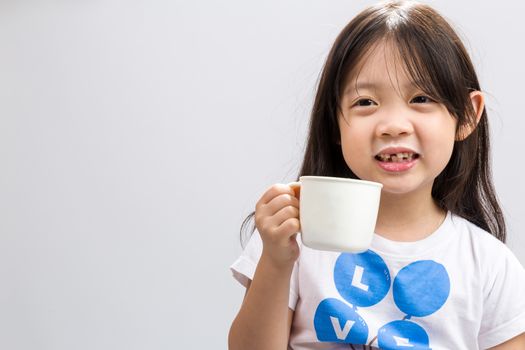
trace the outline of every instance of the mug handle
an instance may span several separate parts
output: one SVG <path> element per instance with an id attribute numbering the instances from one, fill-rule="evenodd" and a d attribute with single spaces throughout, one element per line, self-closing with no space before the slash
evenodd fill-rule
<path id="1" fill-rule="evenodd" d="M 287 185 L 289 186 L 293 189 L 295 197 L 300 200 L 300 196 L 301 184 L 300 182 L 292 182 Z"/>

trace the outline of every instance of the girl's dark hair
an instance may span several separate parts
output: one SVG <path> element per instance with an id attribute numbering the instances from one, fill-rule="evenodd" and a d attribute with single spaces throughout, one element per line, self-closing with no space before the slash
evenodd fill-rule
<path id="1" fill-rule="evenodd" d="M 473 65 L 465 48 L 457 34 L 442 16 L 429 6 L 411 1 L 389 1 L 367 8 L 355 17 L 340 33 L 330 51 L 322 71 L 312 111 L 304 157 L 299 176 L 309 175 L 357 178 L 345 162 L 339 142 L 338 116 L 342 91 L 348 75 L 379 40 L 385 40 L 394 44 L 409 76 L 420 89 L 444 105 L 457 120 L 458 127 L 475 125 L 475 114 L 470 98 L 470 92 L 481 90 Z M 490 167 L 489 125 L 486 110 L 483 110 L 480 120 L 472 133 L 464 140 L 455 142 L 453 152 L 448 164 L 435 180 L 432 189 L 432 196 L 440 207 L 466 219 L 489 232 L 505 243 L 506 233 L 504 218 L 495 194 Z M 246 231 L 253 216 L 252 212 L 241 225 L 241 232 Z"/>

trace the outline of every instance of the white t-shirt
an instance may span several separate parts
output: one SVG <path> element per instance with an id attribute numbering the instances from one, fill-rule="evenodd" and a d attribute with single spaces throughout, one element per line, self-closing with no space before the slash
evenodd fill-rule
<path id="1" fill-rule="evenodd" d="M 288 347 L 296 350 L 317 349 L 364 349 L 359 344 L 365 344 L 384 349 L 484 349 L 492 347 L 525 332 L 525 270 L 509 249 L 490 234 L 464 219 L 449 213 L 442 224 L 431 236 L 416 242 L 394 242 L 375 234 L 370 251 L 358 254 L 329 252 L 307 248 L 298 240 L 301 252 L 292 272 L 289 305 L 295 311 Z M 255 232 L 242 254 L 231 267 L 234 277 L 244 285 L 253 277 L 262 249 L 262 242 L 259 234 Z"/>

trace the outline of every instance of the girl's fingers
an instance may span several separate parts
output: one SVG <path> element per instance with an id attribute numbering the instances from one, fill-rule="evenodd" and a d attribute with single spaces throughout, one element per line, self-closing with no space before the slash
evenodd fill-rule
<path id="1" fill-rule="evenodd" d="M 297 234 L 301 230 L 299 218 L 295 217 L 291 217 L 286 220 L 277 227 L 276 232 L 277 235 L 286 235 L 290 237 L 291 237 Z"/>
<path id="2" fill-rule="evenodd" d="M 280 226 L 287 220 L 291 218 L 299 218 L 299 209 L 294 206 L 288 205 L 280 209 L 272 215 L 267 215 L 259 213 L 256 217 L 256 226 L 259 231 L 263 233 L 269 234 L 273 234 L 279 226 Z"/>
<path id="3" fill-rule="evenodd" d="M 282 194 L 287 194 L 295 197 L 295 193 L 293 189 L 289 185 L 281 184 L 276 184 L 272 186 L 265 192 L 257 203 L 256 207 L 260 207 L 260 206 L 268 204 L 271 201 L 276 197 Z"/>
<path id="4" fill-rule="evenodd" d="M 299 208 L 299 202 L 297 198 L 291 194 L 285 193 L 286 194 L 281 194 L 272 199 L 269 203 L 261 207 L 261 211 L 265 213 L 265 215 L 271 216 L 276 214 L 278 212 L 283 208 L 289 206 Z"/>
<path id="5" fill-rule="evenodd" d="M 299 201 L 296 195 L 298 186 L 294 183 L 288 185 L 280 184 L 273 185 L 266 191 L 257 204 L 255 214 L 255 224 L 260 233 L 273 240 L 282 240 L 283 236 L 289 236 L 299 232 Z"/>
<path id="6" fill-rule="evenodd" d="M 280 227 L 283 223 L 289 219 L 293 218 L 298 219 L 299 217 L 299 210 L 297 207 L 293 206 L 285 206 L 272 216 L 270 220 L 272 226 L 276 228 Z"/>

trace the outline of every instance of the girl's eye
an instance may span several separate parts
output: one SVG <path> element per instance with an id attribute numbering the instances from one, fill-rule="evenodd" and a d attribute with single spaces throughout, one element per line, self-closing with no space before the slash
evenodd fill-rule
<path id="1" fill-rule="evenodd" d="M 414 103 L 428 103 L 435 102 L 435 101 L 431 99 L 431 98 L 427 96 L 421 95 L 422 96 L 417 96 L 413 98 L 411 102 Z"/>
<path id="2" fill-rule="evenodd" d="M 359 99 L 354 105 L 354 106 L 365 107 L 375 105 L 377 105 L 373 100 L 369 99 Z"/>

